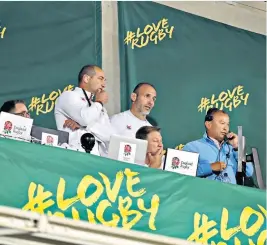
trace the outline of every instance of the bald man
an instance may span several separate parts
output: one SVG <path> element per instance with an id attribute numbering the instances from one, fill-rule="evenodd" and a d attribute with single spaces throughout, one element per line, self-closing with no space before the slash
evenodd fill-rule
<path id="1" fill-rule="evenodd" d="M 112 133 L 112 129 L 107 112 L 103 105 L 107 103 L 108 99 L 108 95 L 105 90 L 106 82 L 104 71 L 99 67 L 92 65 L 85 65 L 80 71 L 78 77 L 78 86 L 72 91 L 66 91 L 61 94 L 56 101 L 54 114 L 58 130 L 63 130 L 69 132 L 69 145 L 82 151 L 83 151 L 80 141 L 81 136 L 85 133 L 92 133 L 95 137 L 96 140 L 95 145 L 91 153 L 97 155 L 101 155 L 106 156 L 110 137 Z M 95 102 L 92 101 L 93 96 L 95 96 Z"/>
<path id="2" fill-rule="evenodd" d="M 139 83 L 134 89 L 131 95 L 131 99 L 132 103 L 130 110 L 125 111 L 121 113 L 115 115 L 111 117 L 111 124 L 114 129 L 116 134 L 128 137 L 135 138 L 136 133 L 141 127 L 146 126 L 153 126 L 147 121 L 147 117 L 151 111 L 154 106 L 156 99 L 157 94 L 155 89 L 153 85 L 148 83 Z"/>

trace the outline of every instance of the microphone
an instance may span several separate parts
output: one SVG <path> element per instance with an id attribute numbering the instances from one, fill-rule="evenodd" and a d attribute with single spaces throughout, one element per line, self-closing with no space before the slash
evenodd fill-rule
<path id="1" fill-rule="evenodd" d="M 92 150 L 95 144 L 95 139 L 94 135 L 93 135 L 90 133 L 86 133 L 82 135 L 80 140 L 81 142 L 82 147 L 86 152 L 87 153 L 91 154 L 90 153 Z"/>

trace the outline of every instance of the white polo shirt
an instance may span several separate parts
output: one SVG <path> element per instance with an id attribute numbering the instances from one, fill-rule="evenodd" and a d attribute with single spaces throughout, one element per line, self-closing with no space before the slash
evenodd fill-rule
<path id="1" fill-rule="evenodd" d="M 129 110 L 113 115 L 110 120 L 111 124 L 116 134 L 127 137 L 135 138 L 136 133 L 138 130 L 139 129 L 144 126 L 153 126 L 146 120 L 141 120 L 135 116 L 134 116 L 130 110 Z"/>

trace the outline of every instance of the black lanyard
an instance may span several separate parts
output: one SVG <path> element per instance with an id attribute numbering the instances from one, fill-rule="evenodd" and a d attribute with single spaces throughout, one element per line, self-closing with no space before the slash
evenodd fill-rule
<path id="1" fill-rule="evenodd" d="M 89 99 L 87 94 L 83 88 L 82 90 L 83 92 L 89 105 L 90 108 L 91 104 L 91 103 Z"/>

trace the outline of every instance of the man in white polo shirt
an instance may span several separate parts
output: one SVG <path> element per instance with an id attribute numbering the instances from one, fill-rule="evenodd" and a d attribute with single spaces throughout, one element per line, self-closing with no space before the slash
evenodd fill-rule
<path id="1" fill-rule="evenodd" d="M 139 83 L 134 89 L 131 95 L 131 100 L 132 102 L 131 109 L 112 116 L 111 119 L 111 124 L 114 129 L 116 134 L 119 135 L 134 138 L 136 133 L 138 129 L 144 126 L 153 126 L 147 121 L 147 117 L 154 106 L 156 98 L 156 91 L 153 85 L 146 83 Z"/>

